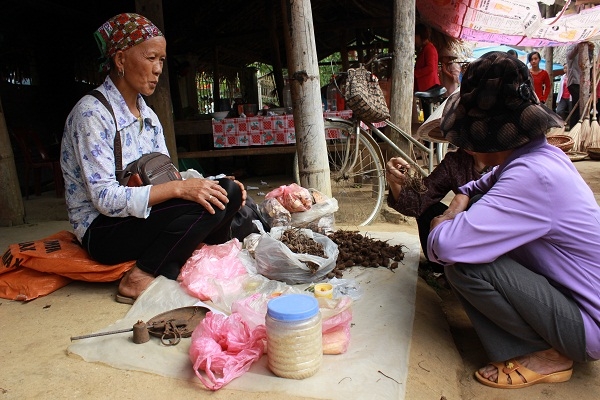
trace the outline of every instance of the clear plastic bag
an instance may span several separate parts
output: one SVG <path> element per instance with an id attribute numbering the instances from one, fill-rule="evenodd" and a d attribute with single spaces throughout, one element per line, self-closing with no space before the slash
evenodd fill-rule
<path id="1" fill-rule="evenodd" d="M 263 355 L 266 343 L 266 329 L 263 324 L 252 329 L 241 319 L 239 314 L 235 313 L 228 316 L 208 312 L 205 317 L 192 334 L 189 356 L 195 373 L 203 384 L 211 390 L 218 390 L 234 379 L 248 371 L 253 363 Z"/>
<path id="2" fill-rule="evenodd" d="M 260 212 L 263 216 L 270 227 L 289 226 L 291 221 L 291 213 L 275 198 L 270 198 L 264 200 L 259 207 Z"/>
<path id="3" fill-rule="evenodd" d="M 292 213 L 291 216 L 291 225 L 295 227 L 300 227 L 307 228 L 322 234 L 328 234 L 335 231 L 335 224 L 334 213 L 339 209 L 337 199 L 326 196 L 312 187 L 309 191 L 314 201 L 313 206 L 307 211 Z"/>
<path id="4" fill-rule="evenodd" d="M 256 247 L 254 255 L 257 262 L 257 272 L 270 279 L 279 280 L 291 284 L 296 284 L 321 281 L 334 268 L 339 252 L 338 246 L 329 238 L 324 235 L 316 233 L 308 229 L 300 229 L 301 232 L 322 245 L 326 256 L 326 258 L 308 254 L 301 254 L 292 252 L 286 245 L 279 240 L 286 227 L 278 227 L 272 229 L 270 233 L 261 234 L 261 238 Z M 307 265 L 307 261 L 317 265 L 316 270 L 312 270 Z"/>

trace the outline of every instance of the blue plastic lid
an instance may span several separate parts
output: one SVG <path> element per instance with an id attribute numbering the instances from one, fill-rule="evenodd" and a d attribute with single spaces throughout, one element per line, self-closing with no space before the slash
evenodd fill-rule
<path id="1" fill-rule="evenodd" d="M 271 317 L 277 320 L 288 321 L 297 321 L 311 318 L 319 313 L 319 304 L 316 298 L 312 296 L 300 294 L 289 294 L 271 299 L 268 303 L 268 309 L 267 314 Z"/>

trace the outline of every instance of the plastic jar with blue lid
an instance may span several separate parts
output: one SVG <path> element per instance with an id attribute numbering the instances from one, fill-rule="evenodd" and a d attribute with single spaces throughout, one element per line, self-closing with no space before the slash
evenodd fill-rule
<path id="1" fill-rule="evenodd" d="M 322 362 L 322 325 L 318 301 L 312 296 L 300 294 L 290 294 L 271 299 L 268 304 L 266 319 L 268 366 L 275 375 L 286 378 L 303 379 L 314 375 L 320 367 Z"/>

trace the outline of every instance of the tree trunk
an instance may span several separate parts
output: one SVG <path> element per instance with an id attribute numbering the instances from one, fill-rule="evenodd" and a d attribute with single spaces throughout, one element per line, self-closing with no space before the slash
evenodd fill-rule
<path id="1" fill-rule="evenodd" d="M 178 159 L 177 152 L 171 100 L 169 79 L 168 64 L 165 60 L 161 77 L 154 93 L 146 99 L 147 103 L 156 113 L 162 125 L 168 150 L 174 165 L 178 166 Z M 164 24 L 162 0 L 135 0 L 136 12 L 150 20 L 168 37 L 167 33 L 164 30 Z"/>
<path id="2" fill-rule="evenodd" d="M 414 46 L 415 10 L 415 2 L 400 0 L 394 0 L 393 21 L 394 19 L 393 50 L 394 55 L 392 72 L 390 120 L 408 134 L 411 134 L 414 76 Z M 398 132 L 391 130 L 389 135 L 391 140 L 399 146 L 406 154 L 410 154 L 411 146 L 410 142 L 402 137 Z"/>
<path id="3" fill-rule="evenodd" d="M 9 137 L 2 105 L 0 100 L 0 187 L 2 187 L 0 194 L 0 226 L 11 226 L 24 224 L 24 218 L 25 214 L 23 202 L 19 186 L 19 182 L 11 144 Z"/>
<path id="4" fill-rule="evenodd" d="M 324 125 L 320 92 L 320 80 L 310 0 L 281 0 L 284 31 L 283 35 L 285 40 L 292 99 L 301 186 L 314 188 L 331 197 L 330 174 L 324 130 Z"/>

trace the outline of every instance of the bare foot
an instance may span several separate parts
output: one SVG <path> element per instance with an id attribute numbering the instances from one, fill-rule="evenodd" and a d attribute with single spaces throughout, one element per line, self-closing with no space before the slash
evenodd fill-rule
<path id="1" fill-rule="evenodd" d="M 141 294 L 152 282 L 155 278 L 154 276 L 145 272 L 140 269 L 136 265 L 124 275 L 119 284 L 118 291 L 120 295 L 137 299 Z"/>
<path id="2" fill-rule="evenodd" d="M 540 351 L 516 358 L 516 361 L 525 367 L 541 375 L 545 375 L 570 369 L 573 365 L 573 361 L 560 353 L 554 349 L 547 349 L 549 350 Z M 493 364 L 489 364 L 478 370 L 480 375 L 492 382 L 498 382 L 498 370 Z"/>

